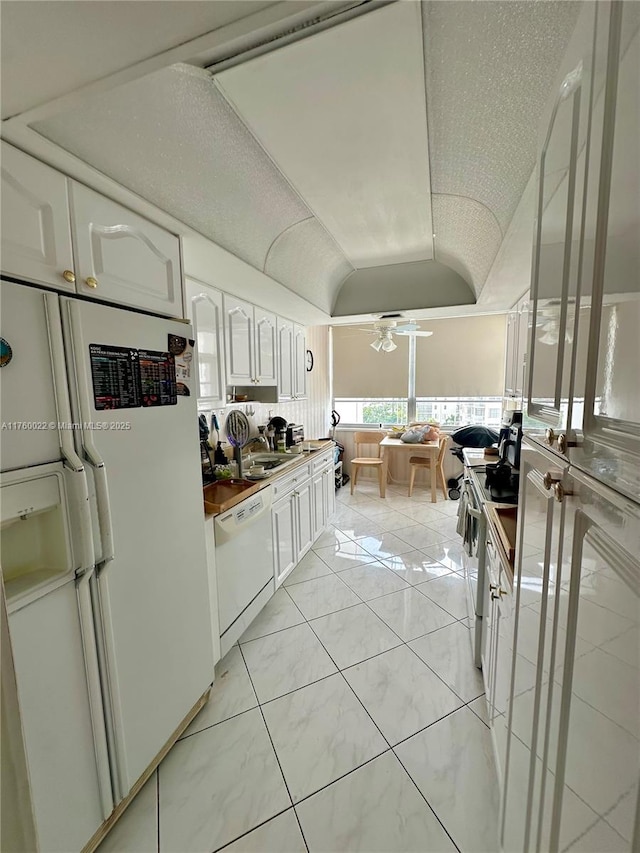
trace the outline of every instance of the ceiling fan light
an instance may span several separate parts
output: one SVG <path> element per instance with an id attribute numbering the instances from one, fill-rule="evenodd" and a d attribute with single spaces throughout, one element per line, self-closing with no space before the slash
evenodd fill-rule
<path id="1" fill-rule="evenodd" d="M 382 339 L 378 338 L 377 339 L 373 341 L 370 345 L 376 352 L 379 352 L 383 345 Z"/>
<path id="2" fill-rule="evenodd" d="M 381 347 L 384 352 L 390 352 L 398 348 L 397 346 L 391 338 L 387 338 L 382 342 Z"/>

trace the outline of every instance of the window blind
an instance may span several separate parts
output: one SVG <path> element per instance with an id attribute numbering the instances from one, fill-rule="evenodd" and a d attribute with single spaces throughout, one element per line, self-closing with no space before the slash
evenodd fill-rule
<path id="1" fill-rule="evenodd" d="M 379 399 L 399 397 L 406 399 L 408 391 L 408 338 L 404 336 L 393 336 L 398 348 L 390 353 L 377 352 L 369 345 L 376 339 L 374 335 L 358 330 L 353 326 L 334 326 L 333 331 L 333 375 L 334 397 L 341 398 Z"/>
<path id="2" fill-rule="evenodd" d="M 423 320 L 420 324 L 422 329 L 433 331 L 433 336 L 426 338 L 416 337 L 416 397 L 486 397 L 503 395 L 504 381 L 506 331 L 506 314 L 433 320 Z"/>

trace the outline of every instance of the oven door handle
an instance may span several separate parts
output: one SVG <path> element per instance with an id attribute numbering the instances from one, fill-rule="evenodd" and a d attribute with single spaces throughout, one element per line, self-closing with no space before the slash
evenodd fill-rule
<path id="1" fill-rule="evenodd" d="M 470 506 L 467 506 L 467 511 L 472 517 L 477 519 L 479 520 L 482 518 L 483 514 L 482 510 L 478 510 Z"/>

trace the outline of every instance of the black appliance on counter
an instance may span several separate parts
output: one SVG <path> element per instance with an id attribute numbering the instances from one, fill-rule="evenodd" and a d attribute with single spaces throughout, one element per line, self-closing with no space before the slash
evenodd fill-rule
<path id="1" fill-rule="evenodd" d="M 485 480 L 484 484 L 485 498 L 490 501 L 509 504 L 518 504 L 519 474 L 518 470 L 507 462 L 502 460 L 496 463 L 488 463 L 485 467 Z M 480 474 L 482 469 L 476 469 Z"/>
<path id="2" fill-rule="evenodd" d="M 286 428 L 286 446 L 289 447 L 304 443 L 304 427 L 301 425 L 289 423 Z"/>
<path id="3" fill-rule="evenodd" d="M 487 448 L 498 442 L 498 433 L 483 425 L 469 425 L 458 429 L 451 436 L 452 442 L 458 446 L 451 448 L 451 452 L 464 466 L 463 448 Z M 449 478 L 447 482 L 449 499 L 457 500 L 461 497 L 460 483 L 465 477 L 464 472 L 457 477 Z"/>
<path id="4" fill-rule="evenodd" d="M 499 437 L 498 445 L 500 462 L 505 463 L 516 469 L 519 469 L 522 438 L 522 420 L 523 414 L 521 410 L 504 411 Z"/>

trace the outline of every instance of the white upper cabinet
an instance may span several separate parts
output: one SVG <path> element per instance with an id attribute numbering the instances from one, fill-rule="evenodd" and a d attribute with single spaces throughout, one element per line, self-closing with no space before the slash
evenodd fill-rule
<path id="1" fill-rule="evenodd" d="M 276 334 L 276 315 L 248 303 L 225 294 L 223 299 L 226 355 L 226 377 L 228 385 L 249 386 L 277 386 Z"/>
<path id="2" fill-rule="evenodd" d="M 576 423 L 575 444 L 569 451 L 570 460 L 597 478 L 636 499 L 640 493 L 640 395 L 638 391 L 638 368 L 640 364 L 640 77 L 640 32 L 637 28 L 636 3 L 612 5 L 611 28 L 613 50 L 609 57 L 606 83 L 594 104 L 592 132 L 599 144 L 593 146 L 599 169 L 594 166 L 586 207 L 584 279 L 580 315 L 580 338 L 588 343 L 586 366 L 577 373 L 574 396 L 585 403 L 583 421 Z"/>
<path id="3" fill-rule="evenodd" d="M 293 337 L 294 335 L 294 360 L 293 383 L 293 398 L 300 399 L 306 398 L 307 393 L 306 384 L 306 331 L 304 327 L 294 324 Z"/>
<path id="4" fill-rule="evenodd" d="M 193 325 L 196 342 L 197 361 L 198 365 L 197 382 L 198 406 L 203 409 L 212 409 L 225 405 L 225 395 L 222 294 L 208 285 L 187 277 L 185 281 L 185 307 L 186 315 Z"/>
<path id="5" fill-rule="evenodd" d="M 76 288 L 78 293 L 168 316 L 182 317 L 180 250 L 178 237 L 86 187 L 71 181 L 71 214 L 74 254 L 76 261 Z"/>
<path id="6" fill-rule="evenodd" d="M 290 400 L 293 396 L 294 351 L 293 344 L 293 323 L 278 317 L 277 322 L 278 379 L 278 393 L 279 401 Z"/>
<path id="7" fill-rule="evenodd" d="M 74 269 L 68 211 L 67 177 L 3 142 L 2 146 L 1 187 L 2 234 L 1 251 L 1 269 L 7 275 L 51 286 L 57 289 L 74 291 Z"/>
<path id="8" fill-rule="evenodd" d="M 254 312 L 255 340 L 255 384 L 273 386 L 277 385 L 277 343 L 276 338 L 277 332 L 276 315 L 261 308 L 255 307 Z"/>

